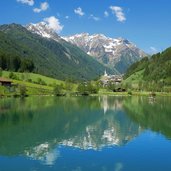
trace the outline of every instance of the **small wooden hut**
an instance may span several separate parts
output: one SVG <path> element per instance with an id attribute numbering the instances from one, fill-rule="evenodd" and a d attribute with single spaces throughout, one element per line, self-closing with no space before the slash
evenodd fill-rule
<path id="1" fill-rule="evenodd" d="M 0 77 L 0 85 L 5 86 L 11 86 L 12 85 L 12 81 L 5 78 Z"/>

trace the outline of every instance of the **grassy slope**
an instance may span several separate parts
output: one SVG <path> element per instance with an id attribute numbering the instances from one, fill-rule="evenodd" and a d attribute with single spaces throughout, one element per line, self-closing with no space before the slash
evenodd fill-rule
<path id="1" fill-rule="evenodd" d="M 52 94 L 53 92 L 53 85 L 58 84 L 58 85 L 63 84 L 65 85 L 65 82 L 60 80 L 54 79 L 49 77 L 43 76 L 39 74 L 29 73 L 24 73 L 14 72 L 14 73 L 19 79 L 23 78 L 27 81 L 17 80 L 12 80 L 14 84 L 23 85 L 25 85 L 27 88 L 27 94 L 30 95 L 41 95 Z M 4 87 L 0 86 L 0 94 L 11 95 L 15 94 L 13 93 L 9 93 L 7 89 Z M 42 85 L 34 83 L 29 82 L 26 80 L 31 79 L 32 79 L 33 82 L 35 82 L 39 79 L 43 80 L 47 85 Z M 2 77 L 9 78 L 10 71 L 3 71 L 2 76 Z M 72 84 L 74 90 L 76 89 L 76 85 L 74 84 Z M 19 93 L 19 90 L 17 90 L 17 93 Z"/>
<path id="2" fill-rule="evenodd" d="M 129 77 L 125 80 L 122 82 L 126 83 L 130 83 L 137 84 L 138 82 L 143 80 L 143 76 L 144 70 L 143 70 L 136 72 Z"/>
<path id="3" fill-rule="evenodd" d="M 24 73 L 14 72 L 15 75 L 20 79 L 22 79 L 22 77 L 27 80 L 28 79 L 32 79 L 33 82 L 36 82 L 39 78 L 43 80 L 47 85 L 54 84 L 60 84 L 65 82 L 60 80 L 59 80 L 45 76 L 39 74 L 29 73 Z M 3 75 L 1 76 L 8 78 L 9 78 L 9 76 L 10 72 L 8 71 L 3 71 Z"/>

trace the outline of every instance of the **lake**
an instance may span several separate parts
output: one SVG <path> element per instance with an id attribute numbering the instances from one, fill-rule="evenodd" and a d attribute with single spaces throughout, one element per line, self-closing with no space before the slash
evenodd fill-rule
<path id="1" fill-rule="evenodd" d="M 16 98 L 12 98 L 0 99 L 0 171 L 171 171 L 171 97 L 158 97 L 155 99 L 150 99 L 147 97 L 115 97 L 101 96 L 99 97 L 29 97 L 24 99 Z"/>

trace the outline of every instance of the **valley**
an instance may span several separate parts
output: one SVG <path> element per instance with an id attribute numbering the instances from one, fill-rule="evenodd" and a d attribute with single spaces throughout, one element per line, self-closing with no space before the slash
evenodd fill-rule
<path id="1" fill-rule="evenodd" d="M 1 16 L 0 21 L 0 171 L 171 171 L 171 61 L 171 15 L 170 10 L 171 0 L 121 0 L 117 1 L 83 0 L 63 0 L 59 1 L 51 0 L 1 0 L 0 5 Z"/>
<path id="2" fill-rule="evenodd" d="M 88 33 L 79 34 L 68 37 L 61 37 L 50 28 L 44 22 L 36 24 L 30 24 L 25 27 L 15 24 L 4 25 L 0 26 L 0 40 L 1 44 L 0 49 L 0 60 L 1 76 L 12 80 L 14 84 L 21 85 L 25 85 L 27 90 L 27 95 L 54 95 L 55 89 L 57 95 L 71 94 L 73 95 L 78 93 L 90 95 L 88 94 L 129 95 L 149 95 L 151 91 L 159 95 L 165 95 L 165 92 L 170 93 L 171 89 L 170 74 L 171 69 L 170 66 L 170 48 L 167 49 L 160 54 L 150 56 L 136 47 L 137 46 L 125 39 L 120 38 L 116 39 L 109 38 L 102 34 L 89 35 Z M 106 80 L 107 85 L 103 85 L 101 81 L 104 71 L 110 75 L 116 77 L 120 75 L 124 79 L 118 84 L 110 80 Z M 1 87 L 1 96 L 19 95 L 19 88 L 12 92 L 5 88 Z M 73 88 L 66 88 L 69 84 Z M 36 76 L 36 74 L 41 74 L 40 76 Z M 116 66 L 120 66 L 121 70 Z M 85 86 L 89 85 L 88 88 Z"/>

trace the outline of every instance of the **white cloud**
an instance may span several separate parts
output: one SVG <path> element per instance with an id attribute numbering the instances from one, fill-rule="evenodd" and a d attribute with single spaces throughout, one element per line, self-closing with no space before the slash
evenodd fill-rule
<path id="1" fill-rule="evenodd" d="M 34 8 L 33 11 L 37 13 L 39 13 L 43 11 L 45 11 L 49 8 L 49 4 L 46 2 L 44 2 L 40 4 L 40 8 Z"/>
<path id="2" fill-rule="evenodd" d="M 69 16 L 65 16 L 65 19 L 69 19 Z"/>
<path id="3" fill-rule="evenodd" d="M 56 32 L 58 33 L 61 32 L 64 26 L 60 24 L 60 23 L 59 19 L 54 16 L 50 16 L 52 17 L 44 18 L 43 20 L 48 26 Z"/>
<path id="4" fill-rule="evenodd" d="M 110 16 L 109 15 L 109 14 L 106 10 L 104 13 L 105 18 L 106 17 Z"/>
<path id="5" fill-rule="evenodd" d="M 78 14 L 80 16 L 86 15 L 85 14 L 82 9 L 83 8 L 79 7 L 78 8 L 74 10 L 75 14 Z"/>
<path id="6" fill-rule="evenodd" d="M 22 2 L 20 3 L 26 4 L 30 6 L 33 6 L 34 4 L 34 0 L 17 0 L 17 2 Z"/>
<path id="7" fill-rule="evenodd" d="M 92 13 L 89 18 L 95 20 L 95 21 L 99 21 L 100 19 L 101 18 L 94 16 Z"/>
<path id="8" fill-rule="evenodd" d="M 119 22 L 123 22 L 127 20 L 126 19 L 124 12 L 123 14 L 123 9 L 121 7 L 117 6 L 110 6 L 110 8 L 115 15 L 116 15 L 117 19 Z"/>
<path id="9" fill-rule="evenodd" d="M 158 53 L 158 52 L 157 48 L 153 47 L 150 47 L 150 50 L 152 54 Z"/>

